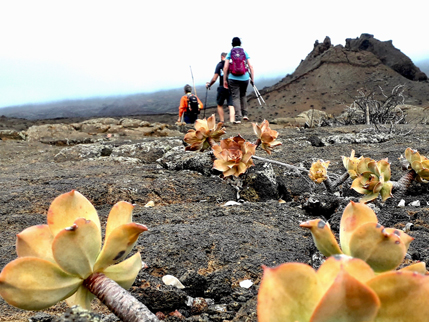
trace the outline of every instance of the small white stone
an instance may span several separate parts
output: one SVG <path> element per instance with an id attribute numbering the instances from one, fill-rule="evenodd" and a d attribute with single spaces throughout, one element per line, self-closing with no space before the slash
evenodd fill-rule
<path id="1" fill-rule="evenodd" d="M 227 202 L 223 205 L 224 207 L 229 206 L 241 205 L 241 203 L 234 201 L 229 201 Z"/>
<path id="2" fill-rule="evenodd" d="M 184 289 L 185 287 L 177 278 L 171 275 L 166 275 L 162 277 L 162 281 L 163 281 L 165 285 L 170 285 L 174 286 L 179 289 Z"/>
<path id="3" fill-rule="evenodd" d="M 154 207 L 155 205 L 154 201 L 150 201 L 143 207 Z"/>
<path id="4" fill-rule="evenodd" d="M 417 200 L 412 202 L 408 205 L 415 207 L 420 207 L 421 205 L 419 200 Z"/>
<path id="5" fill-rule="evenodd" d="M 250 280 L 244 280 L 239 283 L 240 287 L 245 288 L 250 288 L 253 284 L 254 283 Z"/>
<path id="6" fill-rule="evenodd" d="M 398 207 L 405 207 L 405 200 L 403 199 L 401 199 L 397 206 Z"/>

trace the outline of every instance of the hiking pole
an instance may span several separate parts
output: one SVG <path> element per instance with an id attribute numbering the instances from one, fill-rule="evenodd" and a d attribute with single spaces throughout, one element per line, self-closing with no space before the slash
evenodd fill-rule
<path id="1" fill-rule="evenodd" d="M 193 87 L 196 97 L 197 95 L 197 93 L 194 80 L 193 74 L 191 66 L 190 65 L 191 76 L 192 76 Z"/>
<path id="2" fill-rule="evenodd" d="M 203 118 L 205 118 L 205 113 L 206 109 L 207 99 L 208 91 L 210 87 L 206 88 L 206 90 L 205 101 L 203 109 L 204 110 L 203 114 Z"/>

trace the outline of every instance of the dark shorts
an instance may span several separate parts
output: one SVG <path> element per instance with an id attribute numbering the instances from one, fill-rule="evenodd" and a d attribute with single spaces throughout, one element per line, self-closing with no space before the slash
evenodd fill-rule
<path id="1" fill-rule="evenodd" d="M 226 100 L 228 106 L 232 106 L 233 105 L 232 101 L 232 97 L 230 93 L 229 89 L 225 89 L 224 87 L 218 87 L 217 90 L 217 95 L 216 99 L 217 105 L 223 106 Z"/>
<path id="2" fill-rule="evenodd" d="M 184 122 L 188 124 L 192 124 L 197 120 L 198 116 L 198 114 L 193 114 L 185 112 L 184 115 Z"/>

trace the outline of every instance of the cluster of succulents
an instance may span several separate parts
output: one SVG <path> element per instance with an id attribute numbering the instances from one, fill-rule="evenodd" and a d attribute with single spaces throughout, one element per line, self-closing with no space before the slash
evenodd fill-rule
<path id="1" fill-rule="evenodd" d="M 95 273 L 101 273 L 126 289 L 130 288 L 142 266 L 141 255 L 137 253 L 123 261 L 131 251 L 140 234 L 148 230 L 146 226 L 132 222 L 132 213 L 134 206 L 127 202 L 119 202 L 112 207 L 108 218 L 103 247 L 100 222 L 96 209 L 82 194 L 73 190 L 56 198 L 49 207 L 47 218 L 47 224 L 29 227 L 17 235 L 16 249 L 18 258 L 7 264 L 3 269 L 0 275 L 0 295 L 7 303 L 20 308 L 30 310 L 38 310 L 50 307 L 60 301 L 65 299 L 70 306 L 79 305 L 83 308 L 90 309 L 90 304 L 94 296 L 84 285 L 84 281 Z"/>
<path id="2" fill-rule="evenodd" d="M 404 232 L 393 228 L 385 228 L 378 223 L 377 217 L 372 209 L 368 206 L 362 203 L 356 203 L 351 201 L 344 210 L 340 224 L 340 241 L 341 249 L 337 242 L 328 224 L 320 219 L 311 220 L 300 224 L 301 227 L 309 229 L 312 235 L 316 246 L 323 255 L 328 257 L 334 255 L 343 254 L 364 260 L 376 272 L 381 272 L 394 269 L 400 265 L 404 258 L 410 244 L 413 238 Z"/>
<path id="3" fill-rule="evenodd" d="M 188 145 L 184 150 L 193 151 L 203 151 L 211 147 L 216 158 L 213 168 L 222 172 L 224 177 L 228 177 L 233 176 L 237 177 L 246 172 L 253 165 L 252 157 L 255 153 L 255 149 L 259 146 L 268 153 L 271 154 L 273 148 L 282 144 L 277 140 L 278 132 L 270 129 L 268 121 L 264 120 L 260 125 L 253 123 L 254 132 L 258 139 L 255 144 L 248 142 L 239 135 L 226 139 L 220 140 L 220 137 L 226 133 L 222 122 L 216 123 L 214 114 L 207 119 L 199 120 L 195 121 L 195 130 L 190 129 L 183 139 Z"/>
<path id="4" fill-rule="evenodd" d="M 327 259 L 316 271 L 308 265 L 301 263 L 286 263 L 274 268 L 265 267 L 258 295 L 257 313 L 259 322 L 286 321 L 311 322 L 332 321 L 352 322 L 426 321 L 429 311 L 429 306 L 425 303 L 429 293 L 429 276 L 425 276 L 426 270 L 424 263 L 417 264 L 398 271 L 388 271 L 377 275 L 366 262 L 360 259 L 342 255 L 335 255 Z"/>
<path id="5" fill-rule="evenodd" d="M 301 263 L 286 263 L 274 268 L 265 267 L 258 295 L 257 313 L 259 322 L 272 321 L 293 321 L 306 322 L 335 321 L 352 322 L 361 321 L 374 322 L 397 321 L 425 321 L 429 313 L 429 307 L 424 303 L 429 293 L 429 279 L 424 262 L 419 262 L 395 271 L 403 261 L 409 245 L 414 238 L 403 232 L 393 228 L 385 228 L 377 223 L 377 216 L 366 204 L 351 202 L 344 210 L 340 225 L 340 248 L 328 224 L 319 219 L 301 223 L 301 227 L 310 229 L 316 246 L 322 254 L 328 257 L 316 271 L 308 265 Z"/>
<path id="6" fill-rule="evenodd" d="M 428 182 L 429 180 L 429 159 L 423 156 L 421 156 L 419 152 L 408 147 L 405 151 L 405 157 L 408 162 L 408 168 L 413 170 L 416 172 L 417 176 L 417 181 L 424 182 Z"/>

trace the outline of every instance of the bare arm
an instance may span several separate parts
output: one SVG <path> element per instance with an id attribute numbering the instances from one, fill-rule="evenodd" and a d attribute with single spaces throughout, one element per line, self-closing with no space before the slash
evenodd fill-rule
<path id="1" fill-rule="evenodd" d="M 224 69 L 223 68 L 224 76 L 224 88 L 228 89 L 228 79 L 227 75 L 228 77 L 229 64 L 229 60 L 225 60 Z"/>
<path id="2" fill-rule="evenodd" d="M 218 75 L 216 72 L 210 82 L 207 82 L 206 84 L 206 88 L 208 88 L 212 86 L 216 81 L 219 75 Z"/>

